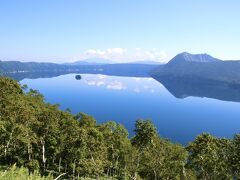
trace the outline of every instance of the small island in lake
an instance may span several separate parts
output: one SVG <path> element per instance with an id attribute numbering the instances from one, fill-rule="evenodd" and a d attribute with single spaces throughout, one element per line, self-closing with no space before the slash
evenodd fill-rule
<path id="1" fill-rule="evenodd" d="M 81 78 L 81 75 L 76 75 L 75 78 L 77 80 L 81 80 L 82 76 Z"/>

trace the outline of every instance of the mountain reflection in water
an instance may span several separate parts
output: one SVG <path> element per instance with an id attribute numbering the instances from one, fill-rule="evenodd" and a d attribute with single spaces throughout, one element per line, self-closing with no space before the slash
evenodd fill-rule
<path id="1" fill-rule="evenodd" d="M 240 102 L 240 85 L 234 84 L 230 84 L 219 82 L 207 80 L 199 79 L 189 79 L 170 77 L 159 77 L 154 79 L 156 80 L 162 84 L 171 94 L 177 98 L 185 98 L 190 96 L 195 97 L 204 97 L 216 99 L 224 101 Z"/>

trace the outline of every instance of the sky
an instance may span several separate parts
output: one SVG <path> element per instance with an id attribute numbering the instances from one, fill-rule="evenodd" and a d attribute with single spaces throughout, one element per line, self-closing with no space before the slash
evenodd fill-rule
<path id="1" fill-rule="evenodd" d="M 154 60 L 162 62 L 166 62 L 179 53 L 186 51 L 192 53 L 207 53 L 215 57 L 226 60 L 240 60 L 240 0 L 143 0 L 0 0 L 0 60 L 7 60 L 54 62 L 60 63 L 65 62 L 71 62 L 88 58 L 103 58 L 118 62 L 125 62 L 143 60 Z"/>

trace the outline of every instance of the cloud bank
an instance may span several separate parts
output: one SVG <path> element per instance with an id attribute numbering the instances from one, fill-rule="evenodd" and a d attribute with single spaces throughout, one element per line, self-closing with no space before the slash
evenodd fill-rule
<path id="1" fill-rule="evenodd" d="M 140 48 L 129 49 L 117 47 L 117 48 L 97 49 L 87 49 L 85 52 L 81 53 L 73 58 L 75 61 L 78 60 L 82 60 L 92 58 L 102 58 L 111 60 L 117 62 L 125 62 L 144 61 L 152 61 L 165 62 L 168 57 L 167 53 L 165 51 L 154 48 L 149 50 L 144 49 Z"/>

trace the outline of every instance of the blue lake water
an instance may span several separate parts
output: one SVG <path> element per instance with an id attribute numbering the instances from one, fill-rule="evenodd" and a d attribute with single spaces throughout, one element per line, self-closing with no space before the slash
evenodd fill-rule
<path id="1" fill-rule="evenodd" d="M 70 108 L 73 113 L 84 112 L 95 117 L 98 123 L 105 122 L 109 120 L 114 120 L 124 125 L 129 131 L 132 136 L 135 120 L 139 118 L 147 119 L 151 119 L 156 126 L 160 135 L 173 141 L 185 144 L 194 139 L 199 133 L 208 132 L 219 137 L 224 137 L 231 138 L 236 133 L 240 132 L 240 102 L 223 101 L 211 98 L 194 97 L 186 96 L 186 98 L 176 98 L 159 82 L 149 77 L 144 78 L 126 77 L 84 74 L 81 80 L 75 80 L 75 74 L 70 74 L 49 78 L 27 79 L 22 80 L 20 84 L 27 84 L 29 88 L 37 89 L 44 95 L 47 102 L 59 104 L 61 109 Z"/>

